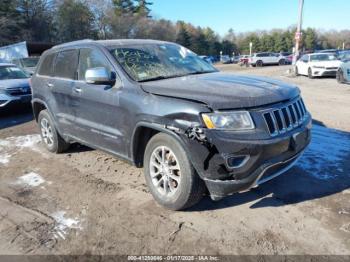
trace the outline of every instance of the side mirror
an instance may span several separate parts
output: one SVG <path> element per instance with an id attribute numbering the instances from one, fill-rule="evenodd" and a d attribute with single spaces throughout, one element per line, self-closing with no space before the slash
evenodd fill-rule
<path id="1" fill-rule="evenodd" d="M 95 67 L 97 68 L 92 68 L 87 70 L 85 74 L 85 79 L 86 83 L 98 85 L 114 85 L 114 84 L 116 80 L 112 78 L 110 73 L 108 72 L 106 68 L 102 67 Z"/>

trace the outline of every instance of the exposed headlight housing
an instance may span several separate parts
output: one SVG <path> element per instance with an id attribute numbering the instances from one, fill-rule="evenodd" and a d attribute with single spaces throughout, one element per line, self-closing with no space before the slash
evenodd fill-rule
<path id="1" fill-rule="evenodd" d="M 208 129 L 235 130 L 233 131 L 251 130 L 255 128 L 255 126 L 249 112 L 245 111 L 237 111 L 233 112 L 224 112 L 208 113 L 202 114 L 202 118 L 205 124 Z"/>

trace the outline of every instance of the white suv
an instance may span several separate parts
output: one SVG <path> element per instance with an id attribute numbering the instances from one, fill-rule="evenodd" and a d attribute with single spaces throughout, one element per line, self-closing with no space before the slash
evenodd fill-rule
<path id="1" fill-rule="evenodd" d="M 285 57 L 279 54 L 270 52 L 266 52 L 262 53 L 256 53 L 251 57 L 249 61 L 250 65 L 255 66 L 261 67 L 265 65 L 271 65 L 276 64 L 281 65 L 285 65 L 286 61 Z"/>

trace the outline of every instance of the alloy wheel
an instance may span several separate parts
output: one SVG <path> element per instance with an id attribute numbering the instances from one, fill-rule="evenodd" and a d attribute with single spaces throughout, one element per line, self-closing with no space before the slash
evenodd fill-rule
<path id="1" fill-rule="evenodd" d="M 152 182 L 154 186 L 159 193 L 164 196 L 169 197 L 175 194 L 179 187 L 181 180 L 181 172 L 180 168 L 179 163 L 175 155 L 171 149 L 165 146 L 159 146 L 153 150 L 150 160 L 150 173 Z"/>
<path id="2" fill-rule="evenodd" d="M 54 143 L 54 138 L 52 128 L 49 122 L 46 118 L 42 118 L 40 125 L 41 125 L 41 131 L 42 137 L 44 141 L 48 146 L 52 146 Z"/>

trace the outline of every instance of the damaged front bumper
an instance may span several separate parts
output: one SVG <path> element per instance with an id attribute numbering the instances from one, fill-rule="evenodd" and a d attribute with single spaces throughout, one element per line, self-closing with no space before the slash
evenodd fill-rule
<path id="1" fill-rule="evenodd" d="M 215 135 L 206 134 L 211 142 L 210 145 L 202 145 L 193 140 L 188 146 L 190 153 L 192 162 L 200 177 L 204 180 L 213 200 L 217 200 L 237 192 L 246 191 L 278 176 L 285 172 L 293 166 L 304 151 L 311 140 L 311 115 L 303 124 L 297 128 L 281 136 L 263 140 L 245 140 L 222 137 Z M 229 163 L 230 158 L 234 160 Z"/>

